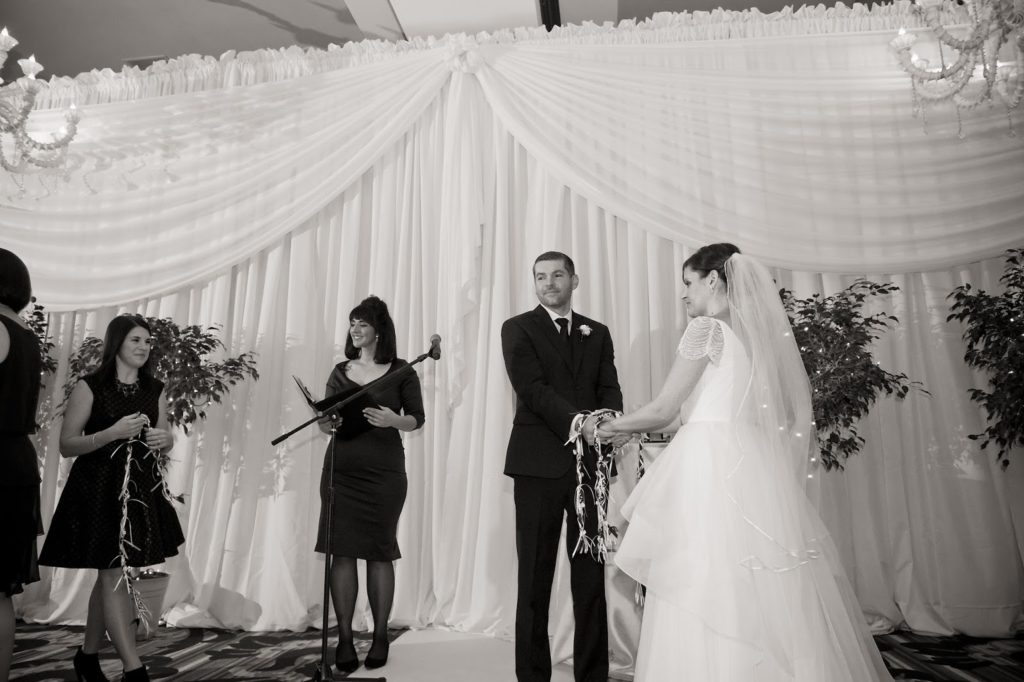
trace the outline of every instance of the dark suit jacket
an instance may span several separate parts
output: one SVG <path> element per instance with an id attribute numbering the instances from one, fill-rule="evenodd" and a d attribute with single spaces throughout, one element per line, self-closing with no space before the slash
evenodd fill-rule
<path id="1" fill-rule="evenodd" d="M 565 444 L 574 414 L 603 407 L 622 410 L 622 396 L 614 363 L 613 346 L 608 327 L 573 311 L 571 337 L 573 360 L 570 364 L 570 353 L 545 308 L 539 305 L 534 310 L 511 318 L 504 323 L 501 330 L 502 348 L 507 373 L 517 396 L 517 406 L 507 451 L 504 474 L 550 478 L 561 477 L 574 463 L 573 449 Z M 588 325 L 592 332 L 586 337 L 578 330 L 581 325 Z"/>

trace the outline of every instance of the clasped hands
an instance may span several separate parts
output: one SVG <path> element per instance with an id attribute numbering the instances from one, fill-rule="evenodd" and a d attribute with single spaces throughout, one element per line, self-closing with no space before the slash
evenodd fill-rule
<path id="1" fill-rule="evenodd" d="M 115 440 L 130 440 L 138 437 L 143 433 L 143 439 L 147 446 L 154 449 L 162 450 L 173 445 L 173 436 L 168 430 L 150 426 L 150 421 L 147 415 L 139 412 L 121 417 L 109 430 Z"/>
<path id="2" fill-rule="evenodd" d="M 596 415 L 589 415 L 584 421 L 582 428 L 582 433 L 586 442 L 592 446 L 597 438 L 606 443 L 610 442 L 614 448 L 619 448 L 631 441 L 637 434 L 614 432 L 602 427 L 598 426 L 598 420 Z"/>

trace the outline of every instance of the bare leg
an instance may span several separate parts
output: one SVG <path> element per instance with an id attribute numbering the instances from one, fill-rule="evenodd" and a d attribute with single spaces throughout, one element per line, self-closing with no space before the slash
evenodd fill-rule
<path id="1" fill-rule="evenodd" d="M 368 598 L 374 623 L 373 643 L 367 657 L 379 658 L 386 655 L 388 650 L 388 623 L 393 603 L 395 588 L 395 574 L 393 561 L 367 561 L 367 588 Z"/>
<path id="2" fill-rule="evenodd" d="M 358 588 L 357 564 L 355 558 L 335 556 L 332 563 L 331 574 L 331 593 L 337 621 L 339 636 L 338 654 L 346 660 L 356 657 L 353 640 L 352 624 Z"/>
<path id="3" fill-rule="evenodd" d="M 85 654 L 96 654 L 102 646 L 104 635 L 106 631 L 101 595 L 101 583 L 98 576 L 90 594 L 82 649 Z"/>
<path id="4" fill-rule="evenodd" d="M 9 678 L 9 673 L 13 652 L 15 633 L 15 618 L 12 600 L 5 592 L 0 592 L 0 682 L 7 682 Z"/>
<path id="5" fill-rule="evenodd" d="M 99 570 L 100 597 L 105 628 L 110 637 L 126 672 L 143 666 L 136 650 L 136 634 L 134 622 L 135 616 L 134 607 L 126 586 L 123 582 L 115 588 L 122 575 L 121 568 Z"/>

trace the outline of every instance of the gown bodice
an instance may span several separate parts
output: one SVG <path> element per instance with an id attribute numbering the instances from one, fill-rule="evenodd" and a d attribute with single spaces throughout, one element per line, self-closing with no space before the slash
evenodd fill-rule
<path id="1" fill-rule="evenodd" d="M 694 389 L 683 403 L 681 409 L 681 423 L 686 423 L 706 421 L 711 422 L 726 422 L 737 421 L 741 416 L 750 376 L 750 362 L 743 344 L 728 325 L 720 320 L 713 320 L 712 324 L 718 326 L 718 331 L 713 333 L 707 344 L 707 354 L 710 360 Z M 682 353 L 686 341 L 685 334 L 676 351 Z"/>

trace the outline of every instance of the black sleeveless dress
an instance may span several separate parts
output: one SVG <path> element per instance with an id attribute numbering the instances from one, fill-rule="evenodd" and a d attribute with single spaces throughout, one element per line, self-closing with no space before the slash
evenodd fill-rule
<path id="1" fill-rule="evenodd" d="M 0 366 L 0 517 L 3 521 L 5 531 L 0 542 L 0 590 L 9 596 L 22 592 L 22 586 L 39 580 L 36 539 L 42 531 L 40 508 L 40 477 L 36 453 L 29 436 L 36 431 L 35 419 L 41 380 L 41 359 L 39 343 L 34 333 L 4 315 L 0 315 L 0 320 L 10 336 L 10 348 L 7 356 Z"/>
<path id="2" fill-rule="evenodd" d="M 397 528 L 407 492 L 404 449 L 399 431 L 394 428 L 374 428 L 348 439 L 337 438 L 333 476 L 327 469 L 328 458 L 326 452 L 321 482 L 321 499 L 326 502 L 327 485 L 332 481 L 335 487 L 334 513 L 332 517 L 332 555 L 378 561 L 392 561 L 401 557 L 397 536 Z M 368 392 L 373 404 L 390 408 L 397 413 L 415 417 L 418 429 L 424 422 L 424 410 L 418 374 L 412 370 L 400 379 Z M 327 383 L 327 395 L 360 388 L 346 375 L 347 360 L 335 367 Z M 326 514 L 323 506 L 315 551 L 323 553 L 326 548 Z M 388 369 L 388 375 L 409 363 L 397 358 Z"/>
<path id="3" fill-rule="evenodd" d="M 89 453 L 76 457 L 58 502 L 40 557 L 41 565 L 75 568 L 115 569 L 120 566 L 120 531 L 122 516 L 121 492 L 127 466 L 129 499 L 125 548 L 127 566 L 140 567 L 161 563 L 168 557 L 176 555 L 184 539 L 175 511 L 163 494 L 163 482 L 155 457 L 138 441 L 116 440 Z M 101 431 L 113 425 L 123 416 L 143 412 L 153 425 L 157 422 L 162 383 L 150 377 L 140 376 L 134 391 L 123 391 L 116 381 L 103 382 L 93 375 L 84 379 L 93 393 L 93 405 L 83 433 L 87 435 Z"/>

